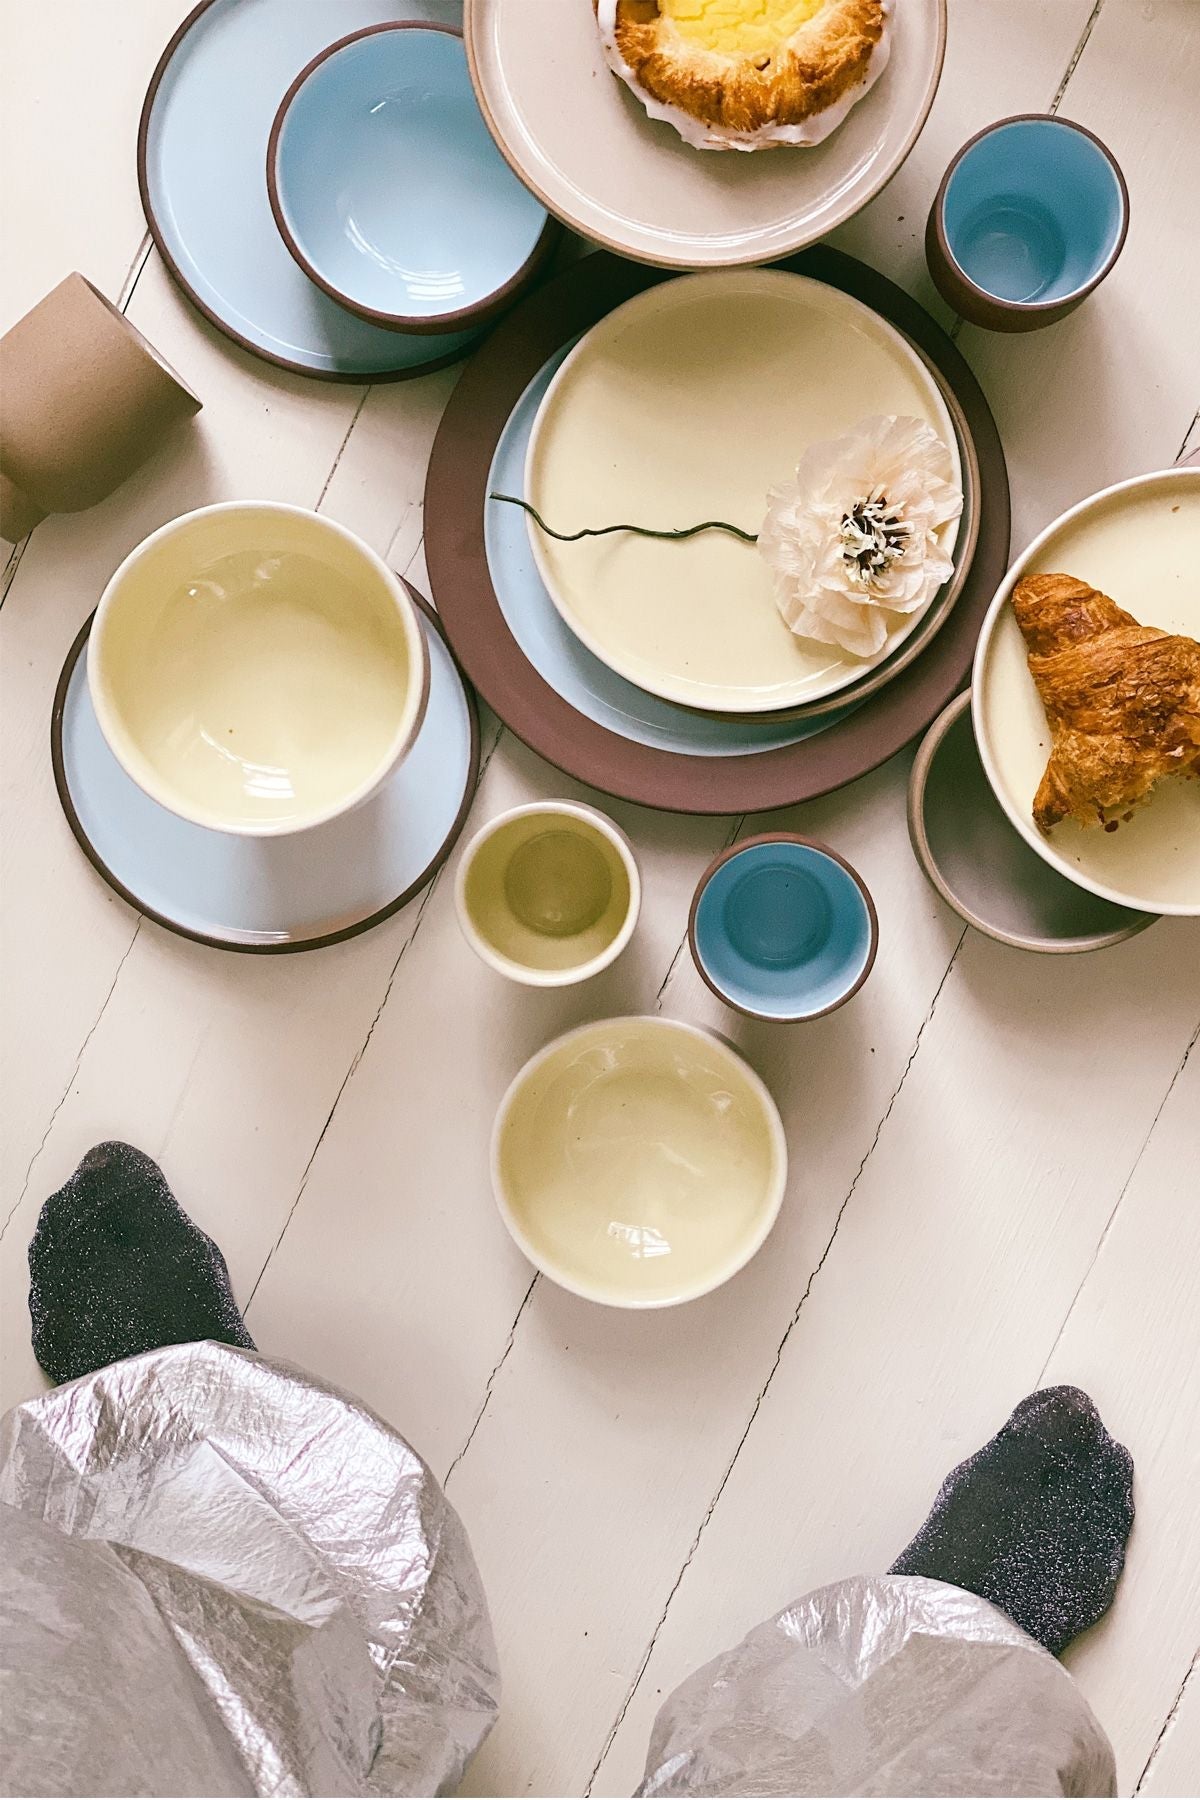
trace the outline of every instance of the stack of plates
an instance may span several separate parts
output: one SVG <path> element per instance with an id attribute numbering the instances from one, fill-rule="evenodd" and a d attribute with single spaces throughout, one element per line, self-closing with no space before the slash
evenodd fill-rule
<path id="1" fill-rule="evenodd" d="M 591 257 L 523 306 L 474 359 L 450 404 L 432 456 L 426 499 L 427 560 L 442 622 L 478 688 L 515 733 L 565 771 L 625 799 L 688 812 L 762 811 L 831 790 L 867 771 L 919 733 L 965 680 L 979 619 L 1005 569 L 1008 546 L 1008 489 L 995 426 L 974 380 L 940 329 L 902 292 L 850 259 L 822 249 L 778 268 L 663 278 L 605 256 Z M 627 533 L 562 544 L 530 525 L 521 509 L 488 497 L 500 493 L 528 500 L 560 531 L 628 522 L 668 530 L 715 517 L 757 531 L 772 483 L 786 479 L 809 444 L 842 435 L 872 413 L 923 419 L 949 447 L 964 494 L 964 513 L 942 539 L 954 562 L 953 579 L 870 660 L 859 660 L 793 635 L 778 614 L 767 568 L 754 548 L 720 532 L 670 544 Z"/>

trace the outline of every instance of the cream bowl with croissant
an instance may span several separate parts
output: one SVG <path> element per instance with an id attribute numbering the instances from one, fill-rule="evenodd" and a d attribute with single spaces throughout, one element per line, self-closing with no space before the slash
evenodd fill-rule
<path id="1" fill-rule="evenodd" d="M 1110 901 L 1151 913 L 1200 915 L 1200 468 L 1176 468 L 1134 478 L 1087 498 L 1051 524 L 1016 561 L 990 608 L 980 635 L 973 676 L 973 720 L 981 761 L 995 795 L 1020 835 L 1048 864 L 1082 887 Z"/>

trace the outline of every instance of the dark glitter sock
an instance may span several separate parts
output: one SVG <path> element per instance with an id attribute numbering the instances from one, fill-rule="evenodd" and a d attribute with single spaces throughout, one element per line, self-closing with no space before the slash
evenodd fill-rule
<path id="1" fill-rule="evenodd" d="M 44 1203 L 29 1251 L 34 1352 L 40 1365 L 55 1383 L 66 1382 L 127 1357 L 170 1344 L 211 1340 L 255 1349 L 235 1302 L 222 1252 L 187 1216 L 172 1194 L 159 1167 L 149 1156 L 124 1143 L 100 1144 L 86 1155 L 69 1181 Z"/>
<path id="2" fill-rule="evenodd" d="M 925 1576 L 951 1583 L 989 1600 L 1056 1655 L 1107 1611 L 1114 1596 L 1133 1519 L 1133 1463 L 1128 1451 L 1109 1436 L 1091 1399 L 1079 1389 L 1065 1386 L 1037 1391 L 1021 1402 L 997 1436 L 947 1476 L 926 1522 L 892 1568 L 893 1573 Z"/>

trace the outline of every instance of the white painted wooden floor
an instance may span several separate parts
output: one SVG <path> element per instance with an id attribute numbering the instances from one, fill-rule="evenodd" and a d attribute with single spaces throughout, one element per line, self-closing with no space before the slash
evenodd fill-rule
<path id="1" fill-rule="evenodd" d="M 147 77 L 188 0 L 0 0 L 4 170 L 0 329 L 75 266 L 115 297 L 206 400 L 196 431 L 97 511 L 46 523 L 10 560 L 0 629 L 3 810 L 3 1404 L 38 1391 L 25 1310 L 25 1248 L 40 1203 L 96 1140 L 121 1135 L 158 1157 L 182 1201 L 223 1246 L 259 1346 L 343 1382 L 398 1423 L 443 1476 L 470 1530 L 490 1594 L 507 1687 L 503 1719 L 468 1778 L 473 1794 L 630 1793 L 661 1692 L 807 1586 L 887 1564 L 921 1520 L 940 1478 L 1040 1382 L 1083 1384 L 1138 1462 L 1138 1519 L 1115 1611 L 1068 1659 L 1116 1744 L 1123 1793 L 1193 1795 L 1200 1787 L 1200 1204 L 1200 922 L 1173 920 L 1094 958 L 1028 958 L 964 931 L 923 882 L 906 844 L 906 755 L 839 795 L 782 817 L 842 848 L 864 872 L 879 903 L 883 947 L 872 979 L 848 1008 L 808 1028 L 736 1025 L 680 954 L 693 881 L 740 821 L 687 821 L 611 806 L 643 858 L 645 924 L 626 959 L 586 990 L 527 994 L 490 975 L 458 938 L 447 871 L 428 895 L 360 941 L 301 958 L 247 959 L 192 946 L 142 922 L 101 885 L 73 843 L 54 797 L 47 743 L 50 700 L 66 649 L 119 558 L 164 519 L 213 499 L 266 496 L 319 506 L 421 581 L 421 496 L 426 455 L 455 372 L 378 390 L 329 387 L 280 374 L 236 351 L 188 310 L 147 245 L 133 170 L 136 120 Z M 837 241 L 901 281 L 947 321 L 924 272 L 921 242 L 928 202 L 951 152 L 990 118 L 1052 106 L 1099 131 L 1122 161 L 1132 194 L 1132 232 L 1115 276 L 1073 319 L 1022 340 L 961 333 L 999 419 L 1013 477 L 1015 550 L 1063 507 L 1111 480 L 1173 461 L 1200 440 L 1200 0 L 951 0 L 949 60 L 931 119 L 908 165 Z M 536 1282 L 502 1230 L 487 1189 L 486 1146 L 494 1104 L 520 1062 L 554 1033 L 592 1015 L 654 1009 L 731 1029 L 780 1099 L 795 1169 L 781 1224 L 755 1264 L 717 1296 L 674 1313 L 622 1317 Z M 578 791 L 489 721 L 474 824 L 517 800 Z"/>

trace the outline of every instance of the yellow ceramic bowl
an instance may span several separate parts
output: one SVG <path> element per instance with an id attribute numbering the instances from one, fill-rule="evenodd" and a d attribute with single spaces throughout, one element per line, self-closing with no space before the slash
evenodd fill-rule
<path id="1" fill-rule="evenodd" d="M 308 510 L 276 503 L 234 503 L 209 507 L 169 522 L 132 552 L 110 580 L 97 609 L 88 645 L 88 680 L 95 713 L 109 746 L 130 777 L 161 805 L 193 823 L 230 833 L 267 836 L 301 831 L 350 810 L 374 792 L 411 747 L 423 717 L 429 682 L 429 655 L 417 611 L 401 582 L 372 551 L 343 527 Z"/>
<path id="2" fill-rule="evenodd" d="M 590 978 L 612 963 L 630 941 L 639 915 L 641 891 L 638 867 L 628 841 L 611 820 L 590 807 L 564 802 L 535 802 L 501 814 L 484 826 L 464 851 L 457 875 L 456 898 L 462 932 L 480 957 L 497 972 L 526 985 L 544 987 L 564 986 Z"/>
<path id="3" fill-rule="evenodd" d="M 708 1293 L 736 1274 L 762 1246 L 779 1212 L 787 1177 L 787 1147 L 778 1109 L 760 1078 L 725 1043 L 697 1027 L 659 1017 L 631 1017 L 588 1024 L 557 1039 L 530 1061 L 513 1082 L 499 1109 L 492 1142 L 492 1181 L 502 1217 L 525 1256 L 552 1280 L 583 1298 L 623 1308 L 657 1308 L 681 1303 Z"/>

